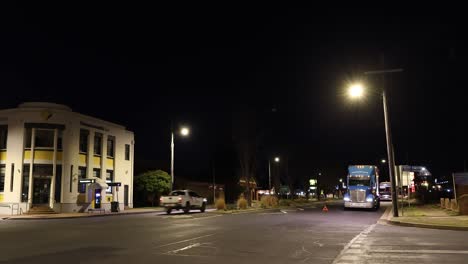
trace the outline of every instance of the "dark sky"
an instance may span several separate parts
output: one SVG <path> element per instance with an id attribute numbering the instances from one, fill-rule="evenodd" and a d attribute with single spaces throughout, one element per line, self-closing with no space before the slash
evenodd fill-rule
<path id="1" fill-rule="evenodd" d="M 384 7 L 377 9 L 337 9 L 276 6 L 248 6 L 176 5 L 172 6 L 127 4 L 48 6 L 41 3 L 34 6 L 1 7 L 0 77 L 1 83 L 0 109 L 14 107 L 23 101 L 47 101 L 69 105 L 73 110 L 124 125 L 136 133 L 136 160 L 168 170 L 170 154 L 170 120 L 177 124 L 186 123 L 192 127 L 191 138 L 176 140 L 176 175 L 201 179 L 207 177 L 211 160 L 231 147 L 231 117 L 244 105 L 254 109 L 263 134 L 258 158 L 260 180 L 265 181 L 267 156 L 278 153 L 289 158 L 289 172 L 299 177 L 307 177 L 322 171 L 331 178 L 341 177 L 348 164 L 374 164 L 386 157 L 384 124 L 381 99 L 378 92 L 382 87 L 382 78 L 366 76 L 370 91 L 364 103 L 350 103 L 342 92 L 348 81 L 364 78 L 363 71 L 382 69 L 382 54 L 386 68 L 403 68 L 404 72 L 385 77 L 389 95 L 390 113 L 397 163 L 426 165 L 437 177 L 462 170 L 468 144 L 465 125 L 467 121 L 465 80 L 462 82 L 465 51 L 462 44 L 465 29 L 457 12 L 418 9 L 401 13 Z"/>

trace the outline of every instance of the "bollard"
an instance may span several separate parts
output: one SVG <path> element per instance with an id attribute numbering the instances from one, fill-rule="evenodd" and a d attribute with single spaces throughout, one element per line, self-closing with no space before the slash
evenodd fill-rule
<path id="1" fill-rule="evenodd" d="M 458 205 L 456 199 L 452 199 L 451 202 L 451 210 L 454 211 L 458 211 Z"/>
<path id="2" fill-rule="evenodd" d="M 440 207 L 443 209 L 445 206 L 445 199 L 444 198 L 440 198 Z"/>
<path id="3" fill-rule="evenodd" d="M 450 209 L 450 199 L 449 198 L 445 198 L 445 209 Z"/>

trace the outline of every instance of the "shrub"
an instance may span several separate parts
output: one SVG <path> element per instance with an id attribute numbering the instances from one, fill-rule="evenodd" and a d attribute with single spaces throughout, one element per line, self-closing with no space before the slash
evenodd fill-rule
<path id="1" fill-rule="evenodd" d="M 247 201 L 242 195 L 237 201 L 237 207 L 240 209 L 247 209 Z"/>
<path id="2" fill-rule="evenodd" d="M 217 210 L 226 210 L 226 204 L 224 199 L 220 198 L 216 200 L 215 206 Z"/>
<path id="3" fill-rule="evenodd" d="M 262 197 L 260 203 L 262 208 L 267 208 L 274 207 L 278 206 L 278 200 L 276 196 L 265 195 L 263 196 Z"/>
<path id="4" fill-rule="evenodd" d="M 308 202 L 307 199 L 303 198 L 298 198 L 293 200 L 295 201 L 293 202 L 298 203 L 307 203 Z"/>
<path id="5" fill-rule="evenodd" d="M 288 199 L 280 199 L 279 201 L 279 205 L 282 206 L 290 206 L 292 203 L 292 201 Z"/>

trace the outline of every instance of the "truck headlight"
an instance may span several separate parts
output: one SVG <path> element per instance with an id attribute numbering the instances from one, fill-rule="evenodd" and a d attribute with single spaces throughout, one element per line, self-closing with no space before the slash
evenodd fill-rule
<path id="1" fill-rule="evenodd" d="M 343 201 L 350 201 L 350 199 L 351 198 L 347 197 L 342 198 L 345 200 Z"/>
<path id="2" fill-rule="evenodd" d="M 368 202 L 372 202 L 375 200 L 371 197 L 370 197 L 365 200 Z"/>

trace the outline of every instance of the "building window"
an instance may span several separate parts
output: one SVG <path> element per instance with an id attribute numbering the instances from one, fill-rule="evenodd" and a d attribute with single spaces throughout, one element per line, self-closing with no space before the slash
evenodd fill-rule
<path id="1" fill-rule="evenodd" d="M 94 140 L 94 155 L 100 156 L 101 154 L 102 156 L 102 134 L 98 133 L 95 133 Z"/>
<path id="2" fill-rule="evenodd" d="M 29 188 L 29 180 L 30 166 L 29 164 L 25 164 L 23 165 L 22 182 L 22 186 L 21 201 L 24 202 L 28 202 Z"/>
<path id="3" fill-rule="evenodd" d="M 114 181 L 114 177 L 113 172 L 112 170 L 107 170 L 106 173 L 106 183 L 112 183 Z M 106 191 L 106 193 L 111 194 L 112 194 L 112 188 L 113 187 L 109 186 Z"/>
<path id="4" fill-rule="evenodd" d="M 87 130 L 81 129 L 80 131 L 79 148 L 79 152 L 82 153 L 87 153 L 88 151 L 88 139 L 89 131 Z"/>
<path id="5" fill-rule="evenodd" d="M 63 151 L 63 132 L 62 130 L 58 130 L 57 133 L 58 133 L 57 144 L 57 150 L 61 151 L 62 149 Z"/>
<path id="6" fill-rule="evenodd" d="M 101 170 L 96 168 L 94 168 L 93 171 L 93 177 L 95 177 L 100 178 L 101 176 Z"/>
<path id="7" fill-rule="evenodd" d="M 115 137 L 111 136 L 108 136 L 107 141 L 107 157 L 112 158 L 114 158 L 114 149 L 115 141 Z"/>
<path id="8" fill-rule="evenodd" d="M 5 175 L 5 165 L 0 165 L 0 192 L 4 192 Z"/>
<path id="9" fill-rule="evenodd" d="M 130 146 L 129 144 L 125 144 L 125 160 L 130 160 Z"/>
<path id="10" fill-rule="evenodd" d="M 78 178 L 79 180 L 84 179 L 86 179 L 87 176 L 86 175 L 87 168 L 85 167 L 79 167 L 78 170 Z M 78 181 L 78 193 L 86 193 L 86 183 L 79 183 Z"/>
<path id="11" fill-rule="evenodd" d="M 36 129 L 35 134 L 35 148 L 53 148 L 54 146 L 54 130 Z"/>
<path id="12" fill-rule="evenodd" d="M 5 150 L 7 147 L 7 141 L 8 127 L 4 125 L 0 125 L 0 150 Z"/>

